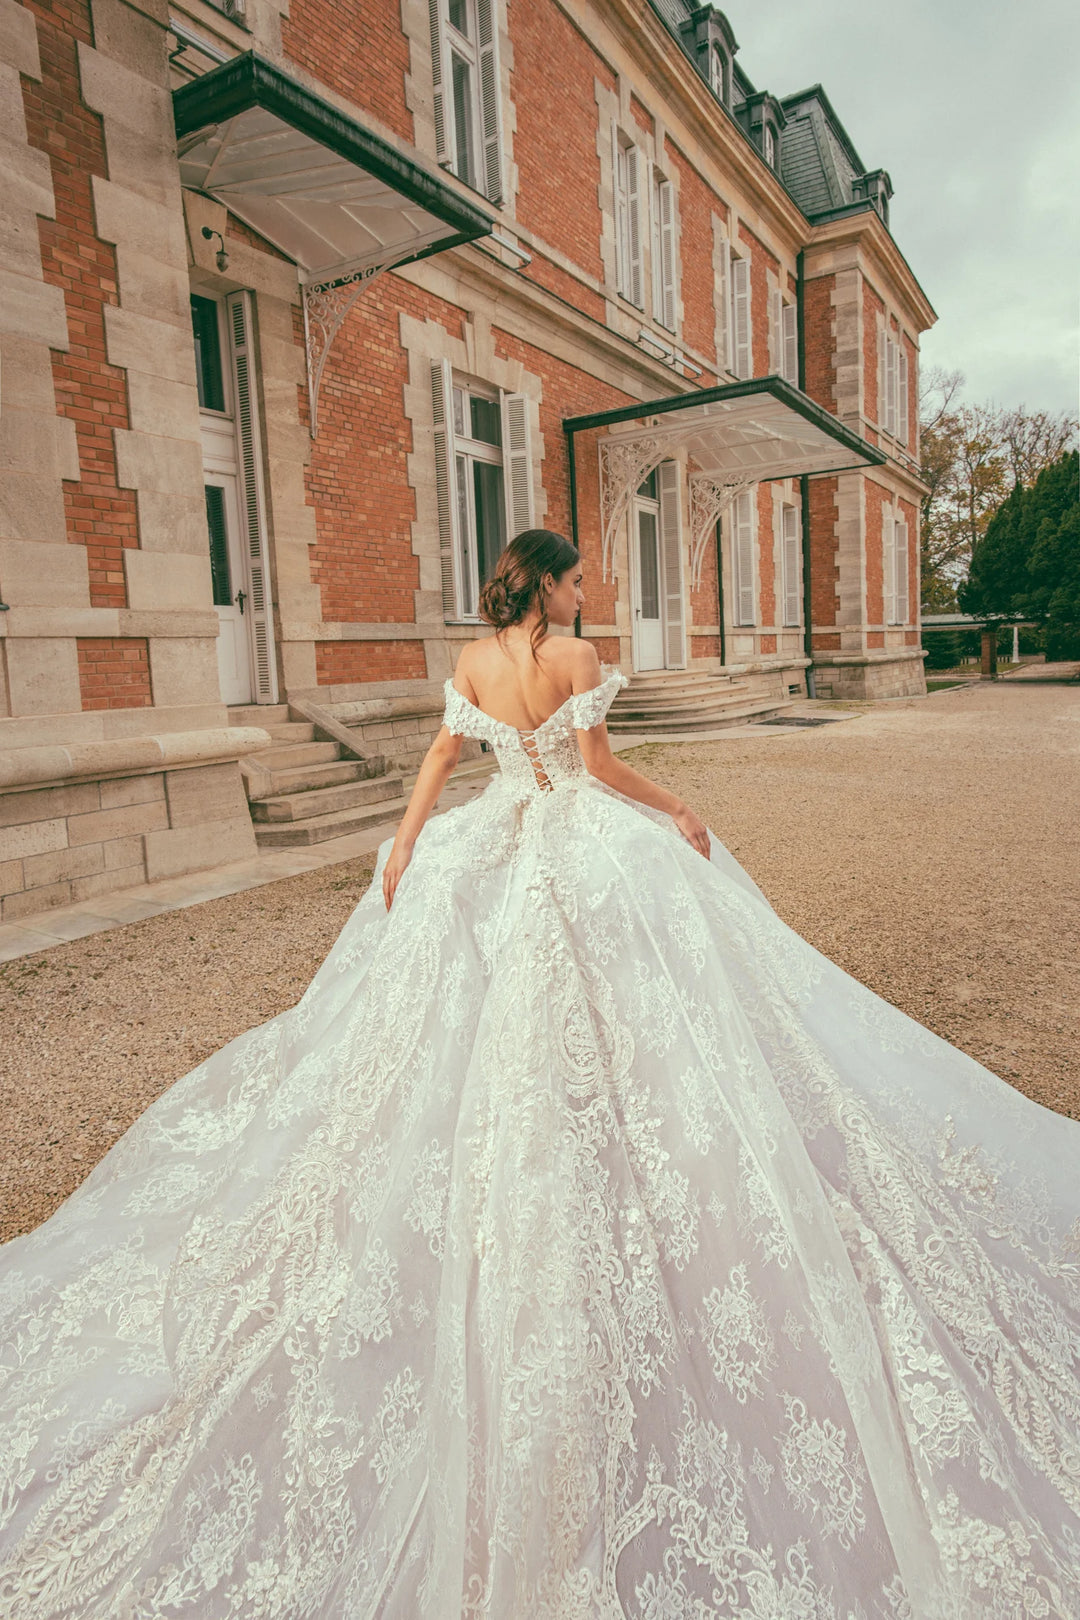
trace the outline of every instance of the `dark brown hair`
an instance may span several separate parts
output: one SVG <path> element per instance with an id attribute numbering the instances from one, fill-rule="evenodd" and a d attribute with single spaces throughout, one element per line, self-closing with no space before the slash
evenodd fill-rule
<path id="1" fill-rule="evenodd" d="M 535 602 L 539 601 L 540 619 L 530 639 L 534 660 L 536 644 L 547 634 L 548 618 L 540 587 L 543 576 L 549 573 L 557 580 L 580 560 L 579 550 L 563 535 L 544 529 L 530 529 L 520 533 L 499 555 L 492 575 L 479 592 L 479 613 L 498 632 L 524 620 Z"/>

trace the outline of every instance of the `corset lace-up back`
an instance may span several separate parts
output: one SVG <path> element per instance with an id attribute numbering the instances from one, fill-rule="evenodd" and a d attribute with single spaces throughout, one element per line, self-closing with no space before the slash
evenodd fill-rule
<path id="1" fill-rule="evenodd" d="M 475 705 L 454 686 L 451 676 L 445 682 L 446 704 L 443 723 L 452 734 L 477 738 L 490 744 L 497 755 L 503 786 L 522 793 L 548 792 L 589 777 L 577 743 L 576 730 L 595 727 L 602 721 L 619 689 L 628 684 L 628 677 L 615 666 L 601 665 L 602 681 L 589 691 L 571 695 L 541 725 L 526 731 L 496 719 Z"/>

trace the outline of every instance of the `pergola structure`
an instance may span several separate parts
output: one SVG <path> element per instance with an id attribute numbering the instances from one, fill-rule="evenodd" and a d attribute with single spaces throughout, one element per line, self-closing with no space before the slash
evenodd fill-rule
<path id="1" fill-rule="evenodd" d="M 182 185 L 214 198 L 296 263 L 302 287 L 312 438 L 318 431 L 318 393 L 326 357 L 346 315 L 364 288 L 385 270 L 423 258 L 490 233 L 494 220 L 484 211 L 355 119 L 315 94 L 272 63 L 251 50 L 175 90 L 173 100 Z"/>
<path id="2" fill-rule="evenodd" d="M 608 429 L 599 440 L 603 580 L 613 577 L 614 545 L 620 526 L 638 487 L 660 463 L 684 452 L 688 456 L 691 532 L 691 589 L 699 585 L 704 553 L 720 515 L 740 493 L 764 481 L 865 469 L 885 462 L 886 456 L 781 377 L 770 376 L 563 420 L 570 450 L 572 495 L 576 490 L 575 437 L 587 429 Z M 577 538 L 576 498 L 572 517 Z"/>

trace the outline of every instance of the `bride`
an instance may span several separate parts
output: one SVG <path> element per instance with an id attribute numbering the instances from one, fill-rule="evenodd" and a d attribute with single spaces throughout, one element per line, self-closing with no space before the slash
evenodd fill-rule
<path id="1" fill-rule="evenodd" d="M 46 1223 L 0 1250 L 0 1612 L 9 1620 L 453 1620 L 1035 1620 L 1080 1616 L 1080 1126 L 1039 1106 L 850 978 L 790 930 L 692 810 L 611 754 L 603 716 L 626 678 L 578 638 L 557 636 L 583 603 L 578 552 L 559 535 L 529 530 L 504 550 L 482 600 L 495 635 L 466 646 L 446 690 L 445 723 L 428 754 L 396 837 L 380 845 L 374 879 L 298 1006 L 240 1037 L 163 1092 Z M 427 821 L 466 736 L 490 743 L 501 770 L 477 799 Z"/>

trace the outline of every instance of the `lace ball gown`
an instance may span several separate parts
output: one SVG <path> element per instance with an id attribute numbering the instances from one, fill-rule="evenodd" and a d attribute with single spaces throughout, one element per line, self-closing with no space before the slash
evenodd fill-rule
<path id="1" fill-rule="evenodd" d="M 574 730 L 599 724 L 625 675 L 606 666 L 600 686 L 570 698 L 530 738 L 480 711 L 446 681 L 446 725 L 493 744 L 501 771 L 480 796 L 426 824 L 388 914 L 381 895 L 382 844 L 373 881 L 299 1005 L 229 1044 L 157 1098 L 49 1220 L 0 1252 L 0 1612 L 10 1620 L 334 1620 L 490 1617 L 494 1620 L 1029 1620 L 1080 1616 L 1080 1125 L 1047 1111 L 857 983 L 792 932 L 716 839 L 705 862 L 670 821 L 588 776 Z"/>

